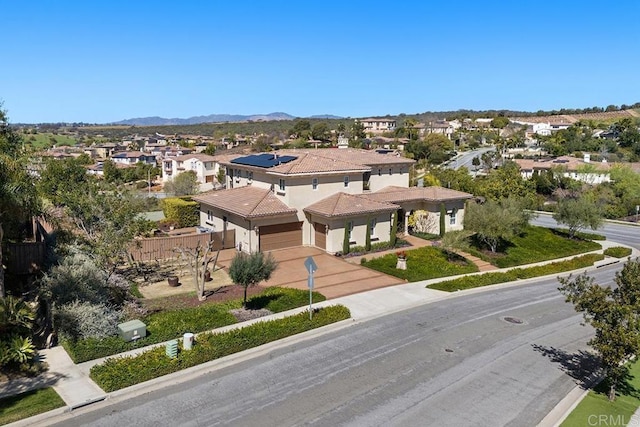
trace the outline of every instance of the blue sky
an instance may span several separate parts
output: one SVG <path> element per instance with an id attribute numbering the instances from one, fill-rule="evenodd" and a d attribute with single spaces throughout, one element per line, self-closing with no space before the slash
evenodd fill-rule
<path id="1" fill-rule="evenodd" d="M 144 116 L 181 117 L 214 114 L 254 114 L 280 111 L 301 117 L 319 114 L 332 114 L 350 117 L 465 109 L 506 109 L 530 111 L 639 103 L 640 99 L 640 36 L 638 32 L 639 0 L 624 0 L 604 2 L 574 1 L 392 1 L 227 1 L 19 1 L 1 1 L 2 61 L 0 68 L 0 96 L 11 122 L 77 122 L 103 123 Z"/>

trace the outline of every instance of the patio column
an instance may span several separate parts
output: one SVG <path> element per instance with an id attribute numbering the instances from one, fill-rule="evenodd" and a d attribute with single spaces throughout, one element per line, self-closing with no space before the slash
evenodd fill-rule
<path id="1" fill-rule="evenodd" d="M 408 227 L 410 212 L 406 211 L 405 210 L 404 227 L 404 231 L 405 235 L 408 235 Z"/>

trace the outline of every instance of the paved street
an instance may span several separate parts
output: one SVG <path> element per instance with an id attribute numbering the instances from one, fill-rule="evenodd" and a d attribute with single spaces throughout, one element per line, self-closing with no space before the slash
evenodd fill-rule
<path id="1" fill-rule="evenodd" d="M 174 425 L 213 425 L 278 426 L 307 424 L 320 425 L 466 425 L 536 425 L 584 376 L 577 367 L 585 349 L 590 330 L 580 325 L 580 318 L 558 293 L 556 279 L 551 279 L 441 301 L 355 325 L 312 340 L 273 351 L 258 358 L 205 375 L 191 381 L 118 402 L 105 402 L 69 415 L 60 425 Z M 593 273 L 605 284 L 618 266 L 604 268 Z"/>

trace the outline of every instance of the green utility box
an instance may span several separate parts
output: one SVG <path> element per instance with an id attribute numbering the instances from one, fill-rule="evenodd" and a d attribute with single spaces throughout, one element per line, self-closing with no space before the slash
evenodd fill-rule
<path id="1" fill-rule="evenodd" d="M 176 358 L 178 353 L 178 340 L 171 340 L 166 343 L 166 345 L 165 352 L 168 357 L 172 358 Z"/>
<path id="2" fill-rule="evenodd" d="M 119 336 L 126 341 L 133 341 L 142 338 L 146 337 L 146 325 L 139 320 L 132 320 L 127 322 L 119 324 L 118 329 Z"/>

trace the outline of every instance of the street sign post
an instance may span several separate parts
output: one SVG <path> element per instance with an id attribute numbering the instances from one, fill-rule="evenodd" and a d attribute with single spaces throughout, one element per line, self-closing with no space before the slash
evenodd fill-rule
<path id="1" fill-rule="evenodd" d="M 308 273 L 308 277 L 309 299 L 309 315 L 310 321 L 312 318 L 312 293 L 314 285 L 314 280 L 313 273 L 317 270 L 317 266 L 315 262 L 311 256 L 306 258 L 304 264 L 306 269 Z"/>

